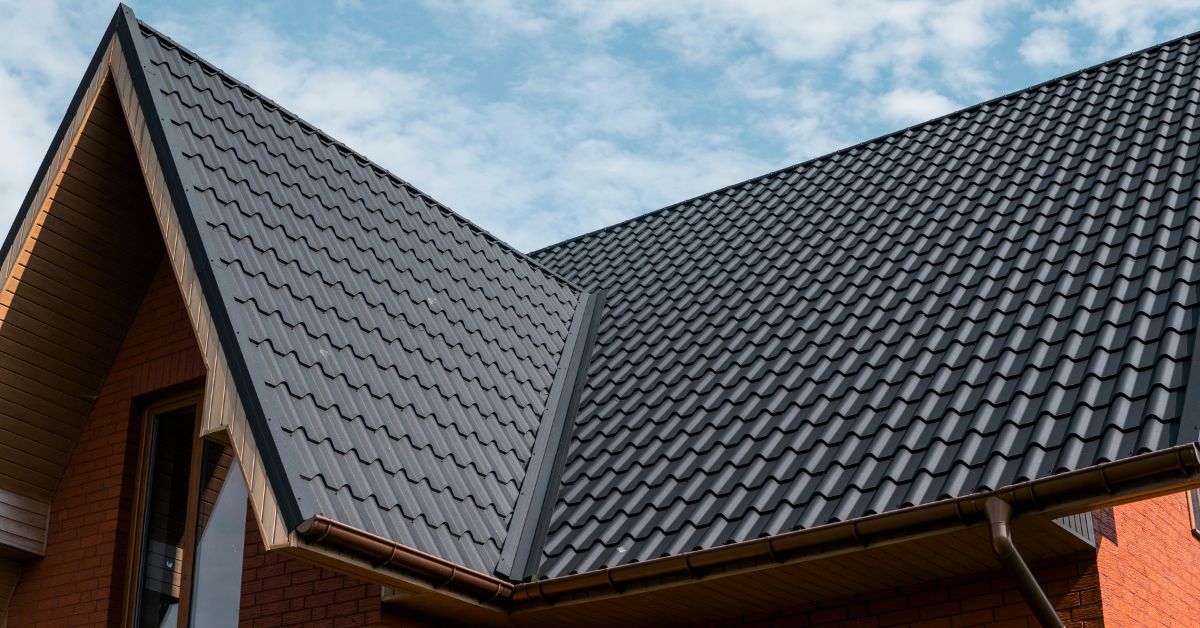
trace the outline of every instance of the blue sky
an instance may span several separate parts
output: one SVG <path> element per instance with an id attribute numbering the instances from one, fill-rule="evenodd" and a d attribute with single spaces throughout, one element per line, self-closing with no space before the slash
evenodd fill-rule
<path id="1" fill-rule="evenodd" d="M 199 3 L 133 1 L 138 16 L 268 96 L 513 244 L 528 250 L 919 122 L 1200 28 L 1200 0 L 1101 0 L 1049 3 L 992 0 L 827 2 L 722 0 L 520 2 L 516 0 L 374 2 L 217 2 Z M 116 6 L 114 2 L 0 0 L 0 198 L 0 223 L 10 224 L 95 45 Z"/>

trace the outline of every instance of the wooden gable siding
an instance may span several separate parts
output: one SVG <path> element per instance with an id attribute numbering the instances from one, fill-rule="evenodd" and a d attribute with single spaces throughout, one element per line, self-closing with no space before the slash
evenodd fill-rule
<path id="1" fill-rule="evenodd" d="M 21 228 L 20 246 L 14 246 L 4 264 L 8 271 L 0 301 L 0 542 L 11 555 L 40 555 L 44 550 L 47 508 L 109 368 L 124 337 L 161 252 L 154 223 L 149 218 L 149 201 L 138 174 L 136 157 L 127 138 L 121 108 L 111 83 L 98 82 L 54 174 L 37 207 Z"/>

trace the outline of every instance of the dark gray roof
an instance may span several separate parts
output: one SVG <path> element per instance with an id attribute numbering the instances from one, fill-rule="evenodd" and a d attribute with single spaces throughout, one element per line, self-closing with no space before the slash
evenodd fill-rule
<path id="1" fill-rule="evenodd" d="M 160 117 L 200 250 L 201 264 L 211 275 L 206 294 L 218 320 L 223 316 L 237 346 L 229 358 L 266 458 L 274 464 L 273 485 L 291 512 L 289 526 L 318 513 L 485 572 L 495 566 L 579 297 L 578 290 L 413 188 L 143 25 L 130 29 L 150 97 Z"/>
<path id="2" fill-rule="evenodd" d="M 1200 400 L 1187 396 L 1200 286 L 1200 119 L 1199 39 L 1190 36 L 538 251 L 532 261 L 147 27 L 125 10 L 122 46 L 134 54 L 134 78 L 214 320 L 288 527 L 320 514 L 481 571 L 554 576 L 724 544 L 996 488 L 1196 440 Z"/>
<path id="3" fill-rule="evenodd" d="M 543 556 L 542 574 L 555 576 L 725 544 L 999 487 L 1195 440 L 1197 413 L 1184 414 L 1184 392 L 1195 335 L 1200 251 L 1200 59 L 1194 35 L 674 206 L 534 253 L 535 259 L 587 289 L 604 289 L 607 297 Z"/>

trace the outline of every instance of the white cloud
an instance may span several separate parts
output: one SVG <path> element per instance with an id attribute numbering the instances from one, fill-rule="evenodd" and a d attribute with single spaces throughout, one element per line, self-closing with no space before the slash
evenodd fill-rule
<path id="1" fill-rule="evenodd" d="M 1083 29 L 1089 36 L 1091 56 L 1100 58 L 1149 46 L 1170 35 L 1180 35 L 1200 28 L 1200 0 L 1073 0 L 1069 5 L 1053 10 L 1040 11 L 1033 16 L 1037 21 L 1062 27 L 1071 26 Z"/>
<path id="2" fill-rule="evenodd" d="M 83 74 L 90 56 L 98 42 L 114 6 L 106 2 L 86 2 L 67 7 L 62 3 L 49 1 L 36 3 L 0 1 L 0 72 L 0 216 L 0 231 L 5 231 L 15 216 L 48 147 L 70 97 Z"/>
<path id="3" fill-rule="evenodd" d="M 770 1 L 748 3 L 735 0 L 679 0 L 667 3 L 649 3 L 636 0 L 612 0 L 600 3 L 576 0 L 567 3 L 567 11 L 585 29 L 601 37 L 626 24 L 655 26 L 661 30 L 656 42 L 681 53 L 684 57 L 697 62 L 719 62 L 749 46 L 758 47 L 784 62 L 845 61 L 845 68 L 860 79 L 870 79 L 884 71 L 910 72 L 924 62 L 933 62 L 977 81 L 989 79 L 980 65 L 982 51 L 999 40 L 1004 22 L 1003 15 L 1012 3 L 1007 0 L 896 1 L 884 0 L 854 0 L 841 3 Z"/>
<path id="4" fill-rule="evenodd" d="M 585 56 L 569 61 L 554 60 L 534 66 L 504 99 L 480 101 L 454 91 L 460 77 L 326 58 L 260 24 L 245 20 L 225 37 L 197 47 L 197 52 L 216 51 L 214 62 L 260 91 L 521 249 L 537 247 L 768 170 L 772 165 L 729 145 L 719 130 L 674 126 L 658 105 L 670 97 L 637 68 L 606 55 Z"/>
<path id="5" fill-rule="evenodd" d="M 1017 52 L 1031 65 L 1075 65 L 1081 57 L 1092 61 L 1200 26 L 1200 0 L 1073 0 L 1045 9 L 1022 0 L 849 0 L 839 3 L 721 0 L 536 2 L 532 0 L 426 0 L 405 9 L 416 20 L 424 19 L 429 41 L 398 41 L 364 18 L 362 0 L 336 0 L 340 17 L 315 40 L 297 41 L 287 13 L 267 4 L 248 10 L 218 1 L 215 6 L 147 10 L 149 20 L 269 96 L 519 247 L 537 246 L 861 140 L 901 124 L 919 122 L 993 95 Z M 113 8 L 106 0 L 0 1 L 0 169 L 0 220 L 13 215 L 85 64 Z M 1014 24 L 1025 33 L 1018 51 L 1002 48 Z"/>
<path id="6" fill-rule="evenodd" d="M 1071 64 L 1071 55 L 1068 32 L 1064 29 L 1047 27 L 1038 29 L 1029 34 L 1020 45 L 1019 52 L 1026 61 L 1035 65 L 1044 65 L 1059 66 Z"/>
<path id="7" fill-rule="evenodd" d="M 956 104 L 946 97 L 934 91 L 928 90 L 908 88 L 897 88 L 883 95 L 880 99 L 880 108 L 885 115 L 899 122 L 913 123 L 928 120 L 953 111 L 958 108 Z"/>

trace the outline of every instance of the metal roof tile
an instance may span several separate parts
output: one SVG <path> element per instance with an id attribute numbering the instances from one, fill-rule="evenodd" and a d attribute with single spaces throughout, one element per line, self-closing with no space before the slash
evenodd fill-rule
<path id="1" fill-rule="evenodd" d="M 605 289 L 608 295 L 540 572 L 550 576 L 597 568 L 620 539 L 623 563 L 752 536 L 785 524 L 809 526 L 1038 477 L 1173 444 L 1170 433 L 1180 425 L 1185 375 L 1196 333 L 1199 208 L 1194 206 L 1200 81 L 1193 70 L 1197 44 L 1188 38 L 543 249 L 533 257 L 580 285 Z"/>

